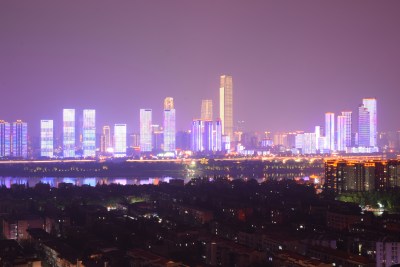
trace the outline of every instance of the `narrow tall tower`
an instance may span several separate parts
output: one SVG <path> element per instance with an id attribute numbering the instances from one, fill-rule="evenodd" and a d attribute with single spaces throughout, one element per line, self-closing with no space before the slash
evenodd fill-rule
<path id="1" fill-rule="evenodd" d="M 10 123 L 6 122 L 7 121 L 0 120 L 0 157 L 9 157 L 11 154 L 11 140 Z"/>
<path id="2" fill-rule="evenodd" d="M 222 75 L 220 78 L 220 115 L 222 126 L 222 134 L 229 136 L 230 140 L 233 140 L 233 89 L 232 76 L 226 75 Z"/>
<path id="3" fill-rule="evenodd" d="M 202 100 L 201 109 L 201 119 L 205 121 L 208 120 L 213 120 L 213 113 L 212 100 Z"/>
<path id="4" fill-rule="evenodd" d="M 174 106 L 173 98 L 171 97 L 167 97 L 164 101 L 164 130 L 163 134 L 164 144 L 164 151 L 167 152 L 174 152 L 176 147 L 176 116 Z"/>
<path id="5" fill-rule="evenodd" d="M 369 135 L 369 146 L 372 147 L 377 147 L 377 100 L 374 98 L 364 98 L 363 101 L 363 106 L 368 110 L 369 114 L 369 128 L 370 126 Z"/>
<path id="6" fill-rule="evenodd" d="M 54 135 L 53 120 L 41 120 L 41 156 L 44 157 L 48 157 L 52 158 L 54 154 Z"/>
<path id="7" fill-rule="evenodd" d="M 151 152 L 153 147 L 152 146 L 152 109 L 140 109 L 140 148 L 141 152 Z"/>
<path id="8" fill-rule="evenodd" d="M 95 157 L 96 151 L 96 137 L 95 116 L 95 110 L 93 109 L 84 109 L 83 112 L 83 153 L 84 157 Z"/>
<path id="9" fill-rule="evenodd" d="M 335 114 L 331 112 L 327 112 L 325 115 L 325 136 L 326 144 L 325 148 L 330 150 L 332 153 L 335 149 Z"/>
<path id="10" fill-rule="evenodd" d="M 67 158 L 75 157 L 75 109 L 63 109 L 63 155 L 66 159 Z"/>
<path id="11" fill-rule="evenodd" d="M 27 123 L 20 120 L 17 120 L 17 121 L 13 123 L 12 128 L 12 154 L 14 157 L 18 157 L 27 158 L 28 156 L 28 150 Z"/>

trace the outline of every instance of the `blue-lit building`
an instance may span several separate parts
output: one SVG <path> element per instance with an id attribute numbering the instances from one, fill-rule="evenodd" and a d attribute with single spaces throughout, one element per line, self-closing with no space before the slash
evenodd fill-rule
<path id="1" fill-rule="evenodd" d="M 335 149 L 335 114 L 330 112 L 329 112 L 325 114 L 325 142 L 326 140 L 325 148 L 331 152 L 333 152 Z"/>
<path id="2" fill-rule="evenodd" d="M 370 126 L 369 135 L 369 147 L 377 147 L 377 136 L 378 138 L 377 129 L 377 100 L 374 98 L 364 98 L 363 100 L 363 104 L 364 108 L 366 108 L 369 113 L 369 128 Z"/>
<path id="3" fill-rule="evenodd" d="M 196 119 L 192 121 L 191 144 L 191 150 L 194 152 L 200 152 L 204 150 L 203 142 L 204 122 L 200 119 Z"/>
<path id="4" fill-rule="evenodd" d="M 71 158 L 75 157 L 75 109 L 63 109 L 63 154 L 64 158 Z"/>
<path id="5" fill-rule="evenodd" d="M 82 135 L 83 143 L 83 156 L 86 157 L 95 157 L 96 153 L 96 135 L 95 110 L 91 109 L 87 109 L 83 110 L 83 131 Z"/>
<path id="6" fill-rule="evenodd" d="M 11 141 L 10 143 L 11 136 L 10 127 L 10 123 L 0 120 L 0 157 L 9 157 L 11 154 Z"/>
<path id="7" fill-rule="evenodd" d="M 214 139 L 213 146 L 213 150 L 216 151 L 222 151 L 222 121 L 219 119 L 217 119 L 215 123 Z"/>
<path id="8" fill-rule="evenodd" d="M 141 152 L 151 152 L 153 148 L 152 143 L 152 109 L 140 109 L 140 148 Z"/>
<path id="9" fill-rule="evenodd" d="M 358 123 L 358 146 L 361 147 L 369 147 L 370 145 L 370 114 L 367 108 L 365 108 L 363 104 L 359 106 Z"/>
<path id="10" fill-rule="evenodd" d="M 27 158 L 28 156 L 28 128 L 27 123 L 20 121 L 22 120 L 18 120 L 12 124 L 12 156 L 14 157 L 23 158 Z"/>
<path id="11" fill-rule="evenodd" d="M 114 127 L 114 156 L 117 157 L 126 157 L 127 141 L 127 125 L 125 124 L 115 124 Z"/>
<path id="12" fill-rule="evenodd" d="M 40 151 L 42 157 L 53 157 L 54 153 L 54 133 L 53 120 L 41 120 L 40 126 L 41 130 L 41 134 Z"/>
<path id="13" fill-rule="evenodd" d="M 173 102 L 173 98 L 169 97 L 167 97 L 164 102 L 164 129 L 163 133 L 164 151 L 167 152 L 175 152 L 176 148 L 176 116 L 174 107 Z"/>
<path id="14" fill-rule="evenodd" d="M 346 135 L 347 129 L 346 116 L 340 115 L 341 116 L 337 116 L 337 151 L 342 151 L 340 152 L 346 151 Z"/>
<path id="15" fill-rule="evenodd" d="M 204 151 L 210 152 L 213 151 L 213 121 L 209 120 L 204 120 L 206 121 L 203 121 L 204 126 L 203 139 L 203 145 Z"/>

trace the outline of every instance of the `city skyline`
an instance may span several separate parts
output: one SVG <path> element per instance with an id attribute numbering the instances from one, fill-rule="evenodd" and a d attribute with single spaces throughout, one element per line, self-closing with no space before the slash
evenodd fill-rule
<path id="1" fill-rule="evenodd" d="M 70 4 L 45 1 L 38 3 L 0 2 L 0 31 L 3 35 L 0 70 L 0 90 L 10 99 L 20 99 L 18 108 L 9 100 L 0 105 L 0 117 L 9 121 L 22 119 L 30 125 L 32 134 L 39 131 L 41 119 L 46 118 L 59 122 L 59 109 L 63 107 L 90 108 L 98 110 L 98 125 L 112 125 L 121 121 L 127 123 L 129 132 L 137 132 L 139 127 L 132 115 L 138 108 L 147 107 L 154 109 L 153 120 L 161 124 L 163 113 L 157 110 L 159 100 L 171 95 L 180 111 L 177 120 L 177 130 L 189 129 L 192 119 L 199 116 L 199 100 L 209 99 L 218 104 L 219 75 L 230 74 L 235 79 L 234 122 L 244 121 L 244 128 L 250 130 L 290 131 L 300 129 L 312 129 L 320 120 L 320 114 L 330 110 L 338 115 L 341 110 L 353 109 L 362 97 L 374 97 L 380 100 L 378 119 L 381 131 L 398 130 L 400 122 L 392 120 L 400 115 L 396 100 L 400 98 L 400 54 L 399 17 L 400 3 L 393 1 L 366 1 L 361 4 L 355 1 L 285 3 L 268 1 L 249 3 L 230 1 L 191 3 L 172 2 L 168 3 L 121 2 L 117 5 L 98 1 L 94 10 L 91 2 Z M 40 105 L 42 96 L 46 97 L 46 105 Z M 217 114 L 218 105 L 214 105 L 213 113 Z M 151 9 L 152 19 L 145 15 Z"/>

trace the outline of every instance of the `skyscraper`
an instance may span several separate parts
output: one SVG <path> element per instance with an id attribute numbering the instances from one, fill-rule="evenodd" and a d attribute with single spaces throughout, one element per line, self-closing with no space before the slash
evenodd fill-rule
<path id="1" fill-rule="evenodd" d="M 370 115 L 368 109 L 363 106 L 365 105 L 360 105 L 359 107 L 358 122 L 358 146 L 361 147 L 369 147 L 370 145 Z"/>
<path id="2" fill-rule="evenodd" d="M 140 148 L 141 152 L 148 152 L 152 151 L 152 109 L 140 109 Z"/>
<path id="3" fill-rule="evenodd" d="M 127 125 L 125 124 L 115 124 L 114 127 L 114 156 L 117 157 L 126 157 L 127 141 Z"/>
<path id="4" fill-rule="evenodd" d="M 335 114 L 330 112 L 327 112 L 325 115 L 325 136 L 326 144 L 325 149 L 329 149 L 332 153 L 335 149 Z"/>
<path id="5" fill-rule="evenodd" d="M 205 151 L 209 152 L 213 151 L 213 122 L 210 120 L 205 120 L 207 121 L 203 121 L 204 128 L 203 135 L 203 147 Z"/>
<path id="6" fill-rule="evenodd" d="M 64 158 L 70 158 L 75 157 L 75 109 L 63 109 L 63 154 Z"/>
<path id="7" fill-rule="evenodd" d="M 369 145 L 371 147 L 377 147 L 377 100 L 374 98 L 364 98 L 363 101 L 363 106 L 368 110 L 369 114 L 369 126 L 370 128 L 369 133 L 370 135 L 369 140 L 370 138 Z"/>
<path id="8" fill-rule="evenodd" d="M 83 135 L 82 133 L 83 139 L 83 156 L 86 157 L 95 157 L 96 153 L 96 138 L 95 117 L 95 110 L 91 109 L 86 109 L 84 110 L 83 111 Z"/>
<path id="9" fill-rule="evenodd" d="M 164 133 L 163 131 L 164 139 L 163 137 L 164 143 L 164 151 L 167 152 L 174 152 L 176 148 L 176 118 L 174 106 L 173 99 L 172 97 L 167 97 L 164 101 Z"/>
<path id="10" fill-rule="evenodd" d="M 351 147 L 352 145 L 352 111 L 343 111 L 342 114 L 342 116 L 345 116 L 346 131 L 345 134 L 345 143 L 346 147 Z"/>
<path id="11" fill-rule="evenodd" d="M 233 140 L 233 89 L 232 76 L 226 75 L 222 75 L 220 78 L 220 116 L 222 124 L 222 134 L 229 136 L 229 140 Z"/>
<path id="12" fill-rule="evenodd" d="M 9 157 L 11 154 L 11 144 L 10 139 L 11 141 L 10 123 L 0 120 L 0 157 Z"/>
<path id="13" fill-rule="evenodd" d="M 208 120 L 213 120 L 213 113 L 212 100 L 202 100 L 201 109 L 201 119 L 205 121 Z"/>
<path id="14" fill-rule="evenodd" d="M 113 147 L 112 142 L 111 135 L 111 131 L 110 126 L 106 125 L 104 127 L 103 125 L 101 140 L 101 152 L 106 152 L 111 148 Z"/>
<path id="15" fill-rule="evenodd" d="M 17 120 L 17 121 L 13 123 L 12 128 L 12 156 L 17 157 L 27 158 L 28 156 L 28 150 L 27 123 L 20 121 L 22 120 Z"/>
<path id="16" fill-rule="evenodd" d="M 338 116 L 337 117 L 337 150 L 340 151 L 345 151 L 347 146 L 346 145 L 346 135 L 347 131 L 346 116 L 340 115 Z"/>
<path id="17" fill-rule="evenodd" d="M 41 156 L 44 157 L 53 157 L 54 153 L 54 135 L 53 120 L 41 120 L 41 141 L 40 145 L 41 149 Z"/>
<path id="18" fill-rule="evenodd" d="M 215 141 L 213 143 L 214 147 L 213 150 L 216 151 L 222 151 L 222 124 L 220 119 L 217 119 L 215 123 L 215 134 L 214 139 Z"/>
<path id="19" fill-rule="evenodd" d="M 204 123 L 203 121 L 199 119 L 195 119 L 192 123 L 192 138 L 191 147 L 192 151 L 197 152 L 204 151 L 203 142 Z"/>

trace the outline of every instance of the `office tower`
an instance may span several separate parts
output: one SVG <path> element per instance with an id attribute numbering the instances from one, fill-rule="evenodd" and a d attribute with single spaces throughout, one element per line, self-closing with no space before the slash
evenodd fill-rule
<path id="1" fill-rule="evenodd" d="M 321 131 L 321 127 L 319 126 L 315 126 L 315 132 L 316 146 L 315 144 L 317 152 L 318 150 L 324 148 L 319 146 L 320 145 Z"/>
<path id="2" fill-rule="evenodd" d="M 203 121 L 204 126 L 203 139 L 203 145 L 204 151 L 211 152 L 213 149 L 213 122 L 209 120 L 205 121 Z"/>
<path id="3" fill-rule="evenodd" d="M 11 141 L 10 123 L 0 120 L 0 157 L 9 157 L 11 154 L 11 144 L 10 139 Z"/>
<path id="4" fill-rule="evenodd" d="M 361 147 L 369 147 L 370 145 L 370 129 L 371 131 L 370 122 L 370 115 L 368 109 L 363 106 L 365 105 L 361 105 L 359 106 L 358 127 L 358 146 Z"/>
<path id="5" fill-rule="evenodd" d="M 159 125 L 153 124 L 152 126 L 151 124 L 152 142 L 152 151 L 156 152 L 160 152 L 163 151 L 164 139 L 164 133 L 163 128 Z"/>
<path id="6" fill-rule="evenodd" d="M 111 131 L 110 126 L 106 125 L 102 127 L 101 145 L 101 152 L 108 152 L 110 148 L 112 148 L 113 147 L 112 142 L 111 135 Z"/>
<path id="7" fill-rule="evenodd" d="M 75 157 L 75 109 L 63 109 L 63 154 L 64 158 L 70 158 Z"/>
<path id="8" fill-rule="evenodd" d="M 315 133 L 304 133 L 303 136 L 303 140 L 302 153 L 305 154 L 316 154 L 316 144 L 317 142 Z"/>
<path id="9" fill-rule="evenodd" d="M 372 147 L 377 147 L 377 100 L 374 98 L 364 98 L 363 101 L 363 106 L 368 110 L 369 114 L 369 122 L 370 132 L 369 130 L 370 137 L 369 146 Z"/>
<path id="10" fill-rule="evenodd" d="M 167 152 L 175 152 L 176 146 L 176 116 L 172 97 L 167 97 L 164 101 L 164 136 L 163 134 L 164 140 L 164 151 Z"/>
<path id="11" fill-rule="evenodd" d="M 12 124 L 12 156 L 17 157 L 27 158 L 28 156 L 28 150 L 27 123 L 20 121 L 22 120 L 18 120 Z"/>
<path id="12" fill-rule="evenodd" d="M 164 100 L 164 110 L 169 110 L 174 109 L 174 101 L 172 97 L 166 97 Z"/>
<path id="13" fill-rule="evenodd" d="M 91 109 L 86 109 L 84 110 L 83 111 L 83 131 L 82 135 L 83 143 L 83 156 L 86 157 L 95 157 L 96 155 L 96 138 L 95 117 L 95 110 Z"/>
<path id="14" fill-rule="evenodd" d="M 127 141 L 127 125 L 125 124 L 115 124 L 114 127 L 114 156 L 117 157 L 126 157 Z"/>
<path id="15" fill-rule="evenodd" d="M 213 120 L 213 113 L 212 100 L 202 100 L 201 109 L 201 119 L 205 121 L 208 120 Z"/>
<path id="16" fill-rule="evenodd" d="M 222 151 L 222 123 L 220 119 L 217 119 L 215 123 L 215 135 L 214 140 L 216 140 L 212 143 L 214 143 L 214 151 Z"/>
<path id="17" fill-rule="evenodd" d="M 352 145 L 352 111 L 343 111 L 341 115 L 345 117 L 346 130 L 345 135 L 345 146 L 347 147 L 351 147 Z"/>
<path id="18" fill-rule="evenodd" d="M 332 153 L 335 149 L 335 117 L 334 113 L 329 112 L 325 114 L 325 131 L 326 143 L 325 148 L 331 151 Z"/>
<path id="19" fill-rule="evenodd" d="M 346 135 L 347 131 L 346 116 L 339 115 L 338 117 L 337 115 L 337 150 L 340 151 L 345 151 L 346 149 Z"/>
<path id="20" fill-rule="evenodd" d="M 152 150 L 152 110 L 150 109 L 140 109 L 140 148 L 141 152 L 151 152 Z"/>
<path id="21" fill-rule="evenodd" d="M 204 150 L 203 143 L 204 121 L 203 123 L 203 121 L 199 119 L 195 119 L 192 123 L 192 140 L 191 145 L 193 153 L 194 152 L 199 152 Z"/>
<path id="22" fill-rule="evenodd" d="M 44 157 L 53 157 L 54 153 L 54 135 L 53 120 L 41 120 L 41 141 L 40 145 L 41 149 L 41 156 Z"/>
<path id="23" fill-rule="evenodd" d="M 220 78 L 220 116 L 222 124 L 222 134 L 228 136 L 229 140 L 233 140 L 233 89 L 232 76 L 222 75 Z"/>

